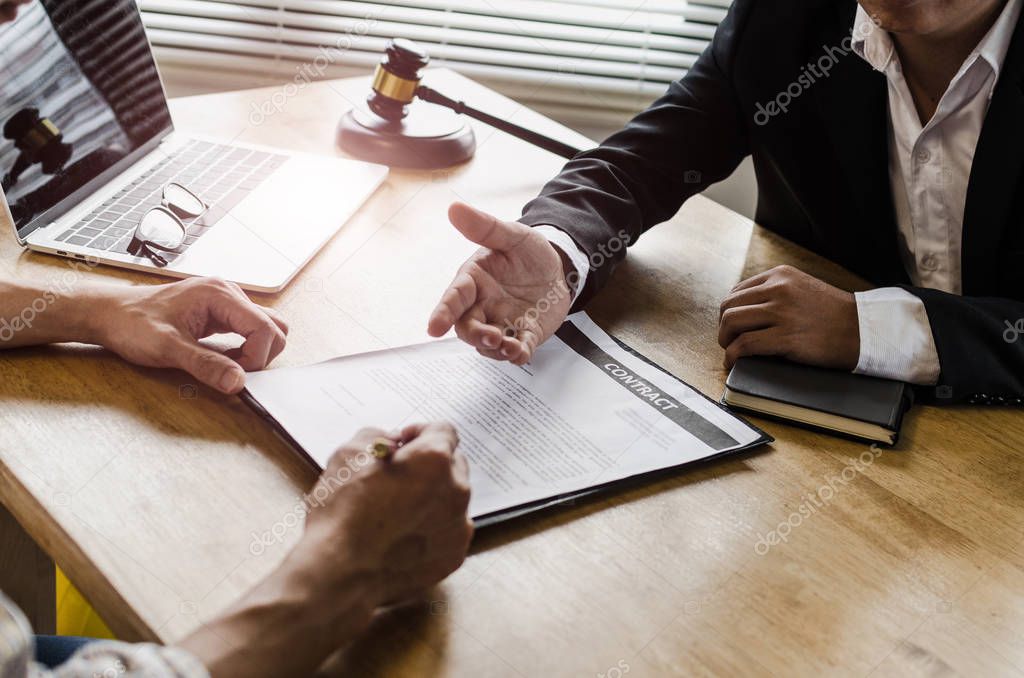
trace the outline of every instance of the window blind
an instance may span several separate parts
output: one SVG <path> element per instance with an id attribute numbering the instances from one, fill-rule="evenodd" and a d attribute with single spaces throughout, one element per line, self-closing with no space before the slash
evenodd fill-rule
<path id="1" fill-rule="evenodd" d="M 380 58 L 388 38 L 403 37 L 417 41 L 429 52 L 435 65 L 447 66 L 494 86 L 515 99 L 574 107 L 637 110 L 662 93 L 669 82 L 683 75 L 707 45 L 732 0 L 401 0 L 386 3 L 349 0 L 138 0 L 145 24 L 160 64 L 246 71 L 282 81 L 299 76 L 331 77 L 369 71 Z"/>

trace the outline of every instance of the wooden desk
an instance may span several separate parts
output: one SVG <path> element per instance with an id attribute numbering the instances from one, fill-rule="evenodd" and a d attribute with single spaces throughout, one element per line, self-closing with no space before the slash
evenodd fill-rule
<path id="1" fill-rule="evenodd" d="M 438 589 L 431 603 L 383 618 L 381 635 L 334 659 L 337 674 L 404 676 L 619 676 L 719 674 L 912 674 L 1019 675 L 1024 660 L 1024 418 L 1015 411 L 922 408 L 908 419 L 903 444 L 843 479 L 843 471 L 870 448 L 761 421 L 778 440 L 772 448 L 608 498 L 480 533 L 466 566 Z M 0 493 L 14 515 L 78 585 L 121 637 L 174 641 L 212 617 L 272 569 L 299 535 L 295 528 L 259 556 L 249 551 L 252 538 L 282 521 L 314 478 L 240 401 L 195 388 L 184 374 L 133 368 L 94 348 L 59 346 L 0 355 Z M 446 205 L 458 198 L 511 218 L 559 167 L 559 159 L 480 126 L 476 161 L 447 173 L 394 172 L 386 185 L 283 294 L 262 298 L 292 322 L 289 347 L 276 364 L 291 366 L 425 339 L 426 316 L 470 248 L 445 221 Z M 672 221 L 646 236 L 590 311 L 600 324 L 710 395 L 720 395 L 725 377 L 715 339 L 718 302 L 738 280 L 785 261 L 853 289 L 858 281 L 829 264 L 776 238 L 726 209 L 698 197 Z M 366 93 L 365 79 L 306 86 L 285 97 L 283 108 L 258 125 L 248 123 L 252 109 L 279 90 L 259 90 L 174 101 L 178 127 L 223 137 L 331 154 L 335 120 Z M 583 140 L 531 111 L 451 73 L 436 72 L 434 84 L 505 118 L 583 144 Z M 68 270 L 61 259 L 22 253 L 4 229 L 0 273 L 44 278 Z M 765 555 L 757 554 L 759 538 L 784 523 L 831 480 L 834 495 Z M 88 277 L 149 285 L 157 279 L 103 269 Z"/>

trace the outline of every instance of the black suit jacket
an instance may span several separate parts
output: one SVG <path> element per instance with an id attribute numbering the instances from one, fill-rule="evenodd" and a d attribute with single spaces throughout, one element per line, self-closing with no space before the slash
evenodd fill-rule
<path id="1" fill-rule="evenodd" d="M 645 230 L 672 217 L 685 200 L 730 175 L 745 157 L 752 154 L 759 186 L 758 223 L 833 260 L 879 286 L 903 286 L 925 302 L 942 369 L 938 388 L 922 390 L 925 398 L 945 402 L 1019 403 L 1024 394 L 1024 335 L 1016 342 L 1005 341 L 1006 325 L 1024 317 L 1024 21 L 1019 22 L 978 143 L 967 196 L 962 249 L 963 297 L 911 286 L 898 251 L 898 229 L 888 172 L 887 79 L 849 49 L 856 8 L 855 0 L 736 0 L 710 45 L 691 70 L 648 109 L 597 148 L 579 155 L 525 207 L 521 221 L 529 225 L 553 224 L 567 231 L 584 251 L 593 255 L 625 229 L 633 243 Z M 593 270 L 577 304 L 585 304 L 608 280 L 621 252 L 608 263 Z M 806 67 L 828 55 L 833 64 L 827 77 L 816 78 Z M 793 99 L 784 113 L 768 105 L 788 90 Z"/>

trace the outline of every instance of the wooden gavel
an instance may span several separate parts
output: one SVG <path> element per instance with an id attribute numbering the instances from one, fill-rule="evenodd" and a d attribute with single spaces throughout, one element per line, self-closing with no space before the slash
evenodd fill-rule
<path id="1" fill-rule="evenodd" d="M 473 108 L 460 101 L 454 100 L 427 86 L 421 84 L 422 72 L 430 60 L 426 52 L 410 40 L 396 39 L 388 43 L 384 57 L 376 69 L 372 84 L 372 91 L 367 100 L 368 106 L 373 113 L 390 122 L 398 122 L 404 119 L 408 113 L 408 106 L 417 98 L 449 109 L 457 113 L 466 115 L 507 133 L 565 158 L 571 158 L 582 152 L 576 148 Z"/>

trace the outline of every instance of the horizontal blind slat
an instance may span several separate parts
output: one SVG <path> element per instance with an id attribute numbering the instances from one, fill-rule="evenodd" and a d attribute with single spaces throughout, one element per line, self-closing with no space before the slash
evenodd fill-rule
<path id="1" fill-rule="evenodd" d="M 700 30 L 683 31 L 678 35 L 621 30 L 613 31 L 584 26 L 545 23 L 513 24 L 502 18 L 452 14 L 389 13 L 385 16 L 372 14 L 366 16 L 322 15 L 288 12 L 256 7 L 240 7 L 235 4 L 197 0 L 144 0 L 147 25 L 168 17 L 175 17 L 184 24 L 214 19 L 344 33 L 360 33 L 370 30 L 379 34 L 391 30 L 458 30 L 483 36 L 498 35 L 514 35 L 530 38 L 560 40 L 667 50 L 672 51 L 702 49 L 711 36 L 702 26 Z"/>
<path id="2" fill-rule="evenodd" d="M 369 72 L 378 61 L 388 39 L 405 36 L 422 44 L 436 65 L 449 67 L 492 84 L 502 83 L 504 93 L 576 107 L 639 107 L 664 91 L 667 84 L 685 74 L 707 46 L 732 0 L 520 0 L 499 4 L 489 0 L 401 0 L 392 3 L 339 0 L 138 0 L 151 41 L 162 63 L 220 68 L 288 81 L 313 63 L 318 65 L 316 77 L 330 77 L 336 73 Z"/>
<path id="3" fill-rule="evenodd" d="M 574 22 L 529 19 L 508 14 L 486 15 L 434 9 L 342 0 L 331 3 L 332 12 L 319 12 L 291 7 L 280 8 L 248 4 L 252 0 L 230 3 L 207 0 L 139 0 L 144 16 L 153 12 L 174 13 L 190 17 L 218 17 L 226 14 L 233 20 L 289 24 L 293 23 L 311 25 L 334 17 L 351 18 L 373 21 L 389 21 L 470 29 L 498 33 L 559 36 L 568 32 L 586 36 L 596 41 L 628 39 L 636 40 L 647 35 L 659 35 L 710 39 L 718 22 L 684 21 L 675 16 L 671 22 L 650 22 L 639 27 L 624 24 L 609 26 L 596 25 L 580 17 Z"/>
<path id="4" fill-rule="evenodd" d="M 523 99 L 580 103 L 582 96 L 590 106 L 611 105 L 615 108 L 628 99 L 630 108 L 642 104 L 663 93 L 665 87 L 654 83 L 630 83 L 617 79 L 588 76 L 568 76 L 564 74 L 552 74 L 540 87 L 534 78 L 510 70 L 475 64 L 458 64 L 458 70 L 467 76 L 517 86 Z M 154 51 L 158 58 L 171 64 L 198 67 L 218 67 L 226 70 L 241 67 L 248 71 L 266 75 L 275 74 L 290 81 L 300 79 L 295 67 L 298 62 L 265 56 L 255 52 L 244 54 L 217 52 L 200 53 L 194 50 L 169 47 L 155 47 Z M 367 68 L 379 60 L 375 54 L 354 55 L 355 64 L 331 65 L 325 71 L 326 77 L 342 77 L 354 75 L 353 68 L 366 74 Z"/>
<path id="5" fill-rule="evenodd" d="M 725 10 L 718 7 L 681 1 L 676 11 L 648 11 L 649 0 L 630 0 L 617 7 L 602 7 L 571 5 L 544 0 L 516 0 L 498 5 L 490 0 L 417 0 L 409 2 L 361 2 L 354 0 L 236 0 L 236 4 L 245 7 L 261 7 L 290 12 L 305 12 L 328 15 L 337 14 L 364 16 L 368 13 L 378 15 L 391 11 L 400 12 L 416 9 L 431 10 L 443 13 L 461 13 L 505 18 L 510 21 L 525 20 L 592 26 L 616 29 L 647 30 L 653 27 L 661 31 L 689 22 L 702 22 L 715 25 L 725 17 Z M 140 6 L 146 10 L 146 2 L 140 1 Z"/>
<path id="6" fill-rule="evenodd" d="M 645 64 L 599 61 L 591 59 L 563 57 L 554 64 L 544 55 L 523 53 L 513 54 L 495 50 L 471 49 L 448 45 L 438 45 L 434 50 L 435 63 L 440 66 L 462 65 L 466 63 L 525 70 L 540 83 L 554 74 L 603 76 L 633 81 L 652 80 L 658 82 L 667 82 L 679 77 L 680 68 L 691 66 L 696 57 L 681 57 L 685 63 L 676 69 Z M 267 54 L 265 41 L 239 36 L 173 32 L 174 40 L 168 40 L 166 32 L 161 29 L 151 29 L 150 34 L 154 44 L 205 50 L 259 54 Z M 367 55 L 373 63 L 379 60 L 379 54 L 384 50 L 387 38 L 353 38 L 352 47 L 345 54 L 354 57 L 357 52 Z M 312 45 L 290 44 L 276 56 L 300 62 L 313 62 L 324 57 L 320 48 Z"/>
<path id="7" fill-rule="evenodd" d="M 593 60 L 594 62 L 617 61 L 628 63 L 644 63 L 678 68 L 691 65 L 693 58 L 703 50 L 705 43 L 694 41 L 681 44 L 677 50 L 633 48 L 610 45 L 601 45 L 565 40 L 561 41 L 509 35 L 483 35 L 474 32 L 431 27 L 401 26 L 376 26 L 364 36 L 354 32 L 341 34 L 317 30 L 282 28 L 221 20 L 184 18 L 171 15 L 152 15 L 148 21 L 148 28 L 169 31 L 161 34 L 162 45 L 177 41 L 175 33 L 184 35 L 197 34 L 243 37 L 273 43 L 282 42 L 286 45 L 324 46 L 327 51 L 343 52 L 352 49 L 372 49 L 380 46 L 380 42 L 370 45 L 363 38 L 378 38 L 384 40 L 398 33 L 390 28 L 402 28 L 401 34 L 423 43 L 446 44 L 463 48 L 485 48 L 490 51 L 501 50 L 512 60 L 514 54 L 524 52 L 560 58 L 560 63 L 551 65 L 549 70 L 556 70 L 563 67 L 562 57 Z M 431 50 L 432 56 L 443 57 L 437 50 Z"/>

